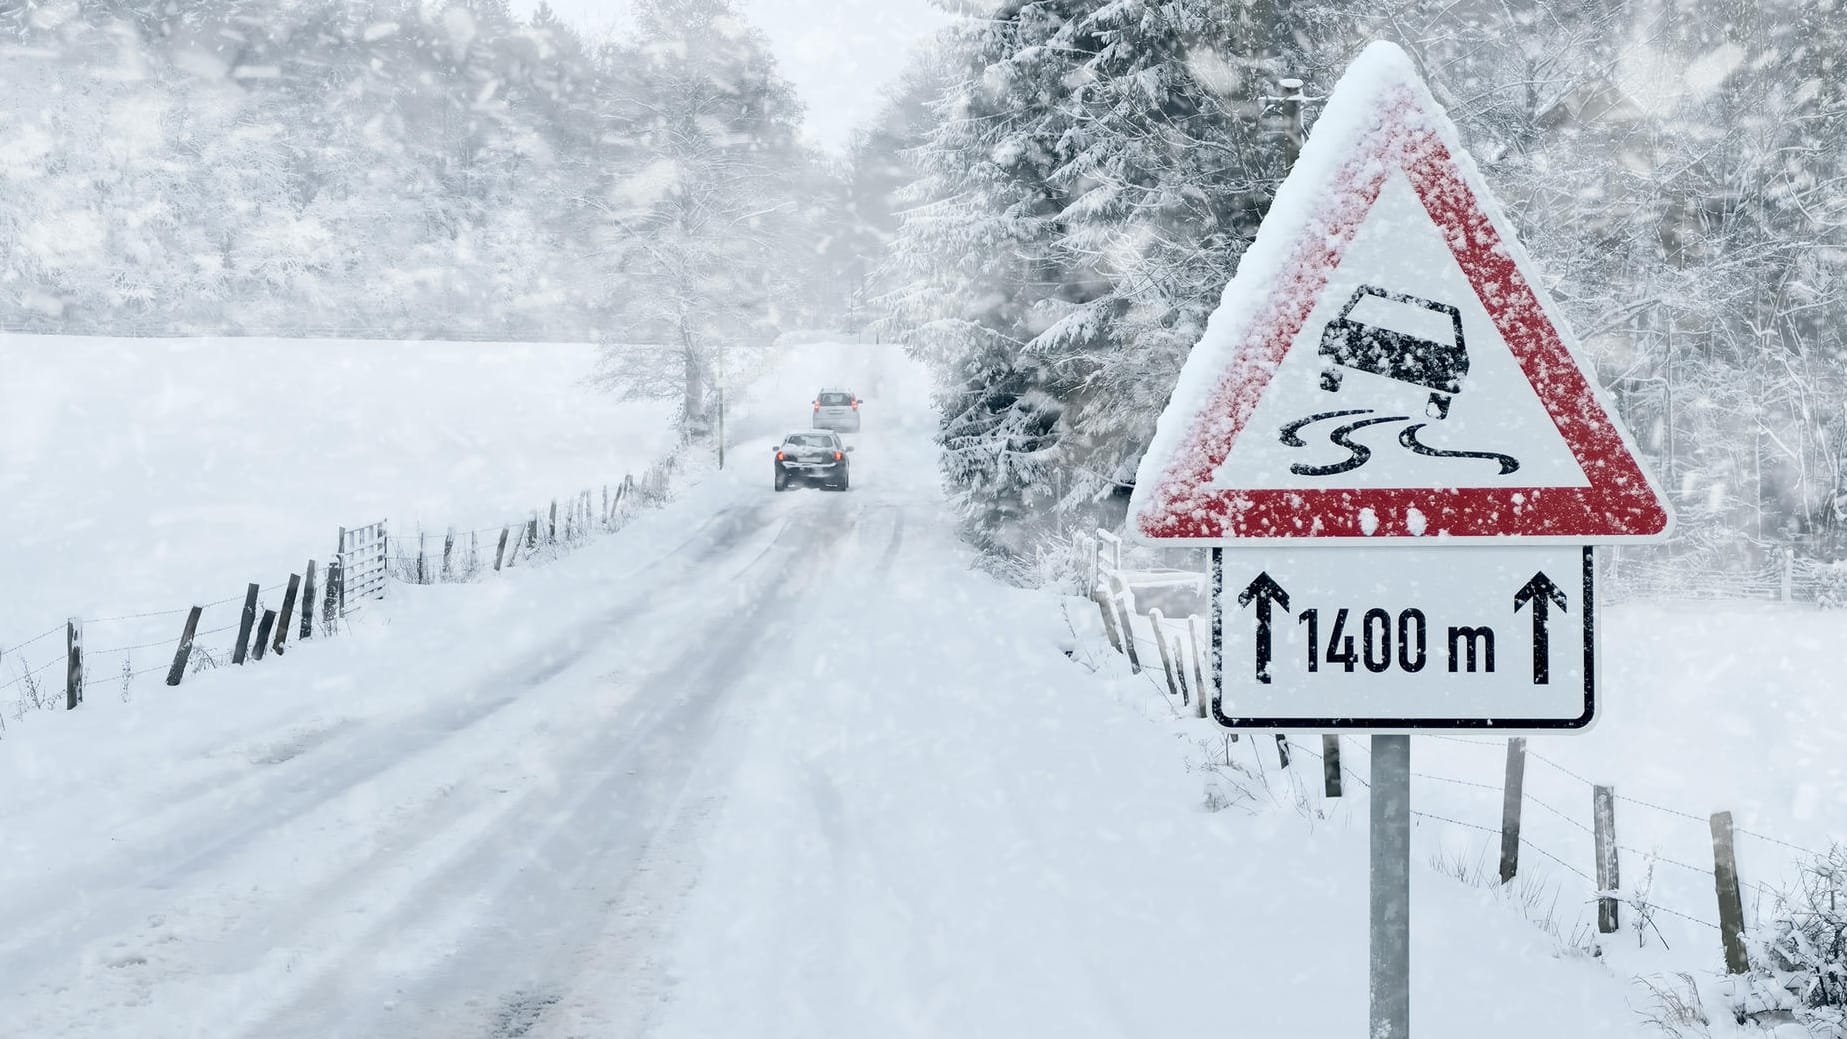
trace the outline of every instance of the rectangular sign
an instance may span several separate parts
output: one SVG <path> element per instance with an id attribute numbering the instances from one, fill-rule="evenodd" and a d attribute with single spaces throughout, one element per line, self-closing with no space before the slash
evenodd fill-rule
<path id="1" fill-rule="evenodd" d="M 1596 703 L 1596 642 L 1593 550 L 1589 547 L 1521 544 L 1502 547 L 1223 549 L 1214 594 L 1223 683 L 1212 712 L 1221 725 L 1236 728 L 1393 732 L 1485 727 L 1509 732 L 1582 729 L 1594 722 Z"/>

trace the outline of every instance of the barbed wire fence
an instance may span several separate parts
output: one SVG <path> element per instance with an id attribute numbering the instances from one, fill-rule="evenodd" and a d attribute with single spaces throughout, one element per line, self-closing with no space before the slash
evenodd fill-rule
<path id="1" fill-rule="evenodd" d="M 1755 843 L 1785 868 L 1765 867 L 1765 874 L 1822 877 L 1829 905 L 1847 901 L 1847 878 L 1828 863 L 1842 856 L 1839 847 L 1824 849 L 1734 824 L 1729 811 L 1702 814 L 1618 792 L 1519 740 L 1428 734 L 1426 738 L 1495 753 L 1497 766 L 1518 753 L 1522 775 L 1527 757 L 1552 777 L 1552 795 L 1521 781 L 1515 798 L 1508 798 L 1508 772 L 1491 781 L 1429 770 L 1413 771 L 1413 780 L 1491 801 L 1503 817 L 1491 823 L 1462 818 L 1453 810 L 1412 809 L 1417 823 L 1501 845 L 1502 869 L 1477 879 L 1506 885 L 1518 875 L 1518 850 L 1533 853 L 1582 889 L 1584 907 L 1601 909 L 1593 943 L 1616 932 L 1620 906 L 1629 909 L 1629 929 L 1644 943 L 1650 930 L 1664 946 L 1669 945 L 1654 916 L 1671 917 L 1718 936 L 1728 973 L 1747 972 L 1745 894 L 1750 893 L 1758 922 L 1772 912 L 1794 912 L 1790 890 L 1740 876 L 1733 840 Z M 1071 568 L 1084 597 L 1097 605 L 1103 640 L 1181 718 L 1208 718 L 1209 639 L 1198 634 L 1207 622 L 1197 615 L 1168 618 L 1157 608 L 1139 608 L 1137 593 L 1190 584 L 1204 599 L 1207 575 L 1177 570 L 1132 570 L 1122 567 L 1120 542 L 1107 532 L 1073 538 Z M 1220 730 L 1225 742 L 1224 764 L 1251 772 L 1267 783 L 1273 769 L 1286 773 L 1299 801 L 1313 788 L 1290 769 L 1297 757 L 1321 764 L 1323 798 L 1339 798 L 1345 781 L 1370 789 L 1364 766 L 1368 741 L 1354 736 L 1323 735 L 1319 748 L 1293 735 L 1251 735 L 1248 768 L 1233 763 L 1230 748 L 1241 736 Z M 1698 841 L 1712 850 L 1710 865 L 1665 852 L 1658 841 L 1646 847 L 1618 839 L 1613 813 L 1598 813 L 1594 807 L 1600 793 L 1613 803 L 1650 814 L 1669 827 L 1699 827 Z M 1664 885 L 1684 895 L 1694 883 L 1709 893 L 1704 905 L 1657 894 L 1656 865 L 1680 874 L 1685 883 Z M 1520 807 L 1530 805 L 1561 827 L 1543 839 L 1520 825 Z M 1560 806 L 1553 795 L 1567 789 L 1589 796 L 1592 811 L 1579 813 Z M 1828 579 L 1798 559 L 1793 570 L 1764 575 L 1776 579 L 1808 569 L 1813 594 L 1825 594 Z M 1562 832 L 1583 842 L 1573 851 L 1551 843 Z M 1618 884 L 1616 864 L 1631 863 L 1630 883 Z M 1676 831 L 1688 842 L 1696 839 L 1685 829 Z"/>
<path id="2" fill-rule="evenodd" d="M 664 503 L 681 457 L 675 451 L 635 476 L 559 499 L 497 526 L 458 531 L 450 528 L 433 540 L 427 533 L 393 534 L 385 521 L 340 530 L 337 550 L 324 567 L 311 558 L 302 571 L 270 584 L 250 583 L 243 593 L 188 606 L 93 617 L 74 617 L 0 649 L 0 709 L 18 721 L 31 712 L 78 708 L 92 690 L 112 684 L 128 700 L 138 680 L 164 673 L 166 686 L 179 686 L 189 675 L 284 654 L 290 643 L 334 636 L 353 617 L 384 596 L 388 582 L 427 584 L 478 580 L 491 573 L 553 561 L 605 534 L 622 529 L 638 512 Z M 92 649 L 99 636 L 106 636 L 106 645 Z"/>

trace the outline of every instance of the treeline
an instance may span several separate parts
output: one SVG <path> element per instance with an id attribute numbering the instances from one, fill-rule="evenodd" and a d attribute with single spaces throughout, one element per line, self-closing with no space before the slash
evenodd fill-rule
<path id="1" fill-rule="evenodd" d="M 663 344 L 616 379 L 633 391 L 687 394 L 689 417 L 702 411 L 714 337 L 749 342 L 839 312 L 850 290 L 834 233 L 845 207 L 844 180 L 798 140 L 801 112 L 761 36 L 723 0 L 644 0 L 627 38 L 586 41 L 544 6 L 523 21 L 501 0 L 80 0 L 57 4 L 0 5 L 0 326 L 44 332 L 274 334 L 586 339 Z"/>
<path id="2" fill-rule="evenodd" d="M 939 373 L 945 474 L 977 540 L 1004 554 L 1022 552 L 1046 528 L 1116 520 L 1171 384 L 1287 169 L 1286 80 L 1302 79 L 1306 125 L 1350 58 L 1374 38 L 1404 44 L 1450 112 L 1676 502 L 1683 522 L 1676 553 L 1701 553 L 1709 566 L 1743 565 L 1786 544 L 1820 556 L 1840 554 L 1847 500 L 1841 451 L 1847 439 L 1842 262 L 1847 259 L 1847 96 L 1842 85 L 1847 23 L 1799 0 L 1636 3 L 1625 0 L 1543 0 L 1514 6 L 1483 0 L 1009 0 L 946 31 L 893 99 L 883 123 L 859 143 L 854 199 L 892 243 L 879 279 L 887 322 Z"/>

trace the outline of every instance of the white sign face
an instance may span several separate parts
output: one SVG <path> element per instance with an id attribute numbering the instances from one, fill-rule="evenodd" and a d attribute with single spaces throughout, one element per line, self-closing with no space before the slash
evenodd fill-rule
<path id="1" fill-rule="evenodd" d="M 1480 727 L 1512 732 L 1586 728 L 1595 720 L 1596 652 L 1592 551 L 1584 546 L 1515 545 L 1506 547 L 1253 549 L 1223 551 L 1222 588 L 1215 590 L 1222 614 L 1222 691 L 1212 710 L 1220 724 L 1236 728 L 1393 732 Z"/>
<path id="2" fill-rule="evenodd" d="M 1587 487 L 1582 469 L 1404 173 L 1389 173 L 1338 267 L 1334 269 L 1230 452 L 1215 472 L 1212 487 L 1237 489 L 1461 488 L 1466 487 Z"/>

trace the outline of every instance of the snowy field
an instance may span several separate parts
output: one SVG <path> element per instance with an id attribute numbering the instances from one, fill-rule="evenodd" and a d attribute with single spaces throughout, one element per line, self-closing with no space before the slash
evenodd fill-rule
<path id="1" fill-rule="evenodd" d="M 1589 732 L 1530 737 L 1525 776 L 1519 882 L 1493 900 L 1551 936 L 1553 951 L 1598 956 L 1618 975 L 1678 987 L 1677 971 L 1694 971 L 1712 1014 L 1726 1015 L 1709 815 L 1732 811 L 1746 927 L 1766 925 L 1815 853 L 1847 840 L 1847 733 L 1840 725 L 1839 679 L 1830 661 L 1847 638 L 1847 615 L 1813 608 L 1755 603 L 1622 603 L 1601 610 L 1602 715 Z M 1228 745 L 1207 722 L 1179 718 L 1158 685 L 1158 662 L 1144 677 L 1119 679 L 1131 704 L 1189 744 L 1194 764 L 1215 766 L 1204 786 L 1238 810 L 1292 811 L 1344 832 L 1352 830 L 1362 859 L 1367 821 L 1368 740 L 1343 737 L 1344 798 L 1324 797 L 1318 735 L 1292 735 L 1293 769 L 1280 771 L 1274 742 L 1267 734 Z M 1413 741 L 1414 860 L 1451 886 L 1489 892 L 1496 888 L 1506 740 L 1476 733 L 1418 736 Z M 1613 786 L 1623 899 L 1618 933 L 1598 936 L 1591 785 Z M 1107 648 L 1093 604 L 1073 598 L 1066 608 L 1100 666 L 1122 675 L 1127 665 Z M 1446 925 L 1414 922 L 1414 963 L 1431 931 Z M 1653 1012 L 1653 996 L 1639 986 L 1627 998 L 1638 1011 Z M 1144 661 L 1159 661 L 1145 626 L 1139 641 Z"/>
<path id="2" fill-rule="evenodd" d="M 0 520 L 9 534 L 0 551 L 7 594 L 0 597 L 0 649 L 10 648 L 72 616 L 92 619 L 180 610 L 180 614 L 91 627 L 86 633 L 91 651 L 177 637 L 185 606 L 235 598 L 205 612 L 201 631 L 235 622 L 245 584 L 275 585 L 313 558 L 325 565 L 340 529 L 389 518 L 396 533 L 496 526 L 556 497 L 640 473 L 671 446 L 664 405 L 623 401 L 584 384 L 595 358 L 588 345 L 236 339 L 158 340 L 0 335 Z M 33 666 L 63 652 L 61 633 L 19 655 Z M 121 656 L 97 656 L 92 669 L 116 670 Z M 0 683 L 18 677 L 10 661 L 0 660 Z M 281 592 L 271 589 L 264 603 L 276 608 Z"/>

